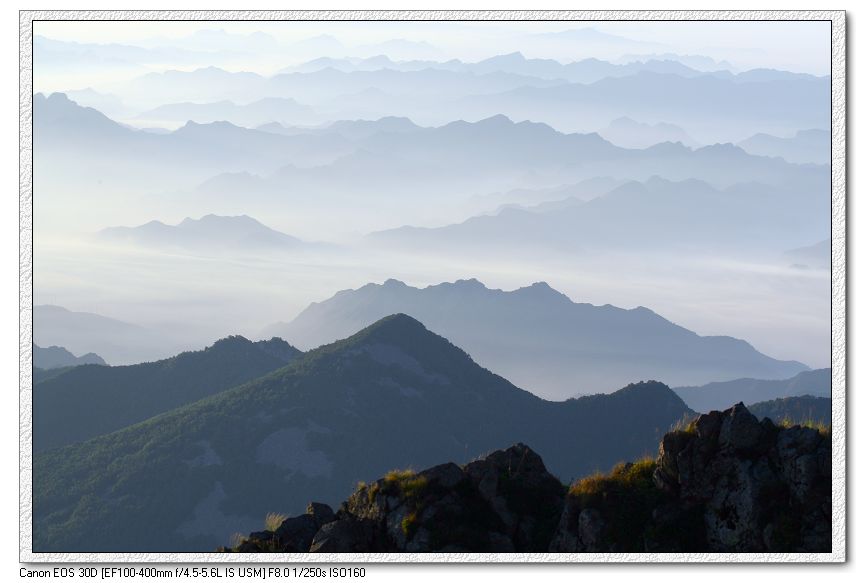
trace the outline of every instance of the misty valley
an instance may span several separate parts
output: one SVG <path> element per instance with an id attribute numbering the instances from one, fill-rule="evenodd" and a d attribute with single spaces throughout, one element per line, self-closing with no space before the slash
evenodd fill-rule
<path id="1" fill-rule="evenodd" d="M 761 34 L 778 42 L 745 51 L 702 48 L 663 22 L 636 28 L 574 22 L 412 22 L 400 29 L 386 22 L 168 23 L 120 42 L 93 30 L 44 21 L 34 28 L 33 163 L 33 552 L 831 552 L 831 98 L 828 72 L 795 51 L 828 52 L 828 33 L 817 24 L 800 29 L 801 48 L 769 22 Z M 458 40 L 468 32 L 486 40 L 484 49 Z M 747 42 L 763 43 L 742 23 Z"/>

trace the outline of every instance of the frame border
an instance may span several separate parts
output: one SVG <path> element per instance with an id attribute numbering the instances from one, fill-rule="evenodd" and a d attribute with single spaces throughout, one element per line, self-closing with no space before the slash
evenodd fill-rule
<path id="1" fill-rule="evenodd" d="M 819 10 L 667 10 L 509 10 L 425 10 L 242 10 L 55 10 L 39 11 L 21 10 L 19 16 L 19 362 L 19 561 L 26 563 L 288 563 L 753 563 L 846 563 L 847 540 L 846 489 L 846 346 L 847 330 L 846 307 L 846 179 L 846 11 Z M 248 20 L 277 21 L 286 20 L 353 21 L 383 20 L 440 21 L 470 20 L 479 21 L 599 21 L 612 20 L 655 21 L 671 20 L 694 21 L 783 21 L 788 20 L 829 21 L 831 25 L 831 194 L 832 216 L 831 240 L 832 436 L 832 553 L 419 553 L 269 554 L 163 553 L 33 553 L 32 548 L 32 373 L 33 227 L 32 120 L 33 22 L 39 20 L 196 20 L 205 21 Z"/>

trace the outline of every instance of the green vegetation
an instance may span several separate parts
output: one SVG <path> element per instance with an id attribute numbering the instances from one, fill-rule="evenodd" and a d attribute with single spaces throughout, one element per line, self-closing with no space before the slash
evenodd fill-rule
<path id="1" fill-rule="evenodd" d="M 674 424 L 670 427 L 670 432 L 682 432 L 688 434 L 696 434 L 696 424 L 697 416 L 687 413 Z"/>
<path id="2" fill-rule="evenodd" d="M 402 520 L 401 524 L 401 528 L 406 537 L 410 539 L 416 531 L 418 526 L 418 515 L 417 511 L 412 511 Z"/>
<path id="3" fill-rule="evenodd" d="M 311 499 L 335 504 L 349 496 L 358 476 L 380 476 L 410 460 L 425 467 L 441 460 L 461 460 L 521 440 L 533 447 L 554 474 L 584 475 L 587 471 L 656 447 L 659 433 L 687 410 L 681 400 L 661 383 L 644 383 L 613 394 L 560 403 L 546 402 L 476 365 L 466 354 L 406 316 L 391 317 L 346 340 L 305 353 L 281 369 L 114 432 L 80 443 L 39 453 L 34 457 L 34 549 L 38 552 L 112 551 L 125 552 L 210 550 L 225 542 L 231 532 L 209 532 L 197 523 L 195 508 L 207 501 L 218 500 L 220 510 L 238 519 L 230 529 L 251 532 L 275 502 L 294 505 L 282 508 L 289 514 L 301 514 Z M 421 506 L 431 487 L 405 470 L 394 474 L 392 482 Z M 370 351 L 383 345 L 402 352 L 410 367 L 377 358 Z M 295 460 L 265 456 L 267 443 L 280 448 L 306 449 Z M 385 481 L 364 486 L 372 501 Z M 398 387 L 413 387 L 421 397 L 403 397 Z M 471 450 L 451 438 L 456 434 Z M 516 484 L 512 501 L 520 501 Z M 466 541 L 478 533 L 466 531 Z M 454 516 L 452 527 L 464 520 Z"/>
<path id="4" fill-rule="evenodd" d="M 165 360 L 134 365 L 112 367 L 96 365 L 86 365 L 63 369 L 56 375 L 41 375 L 33 395 L 34 429 L 34 448 L 37 452 L 82 441 L 126 427 L 154 416 L 244 383 L 283 367 L 301 352 L 279 339 L 262 342 L 253 342 L 235 335 L 224 339 L 201 351 L 187 352 Z"/>
<path id="5" fill-rule="evenodd" d="M 816 421 L 812 419 L 807 419 L 799 421 L 795 421 L 789 418 L 783 418 L 778 424 L 779 427 L 784 428 L 788 428 L 796 426 L 804 427 L 816 430 L 822 435 L 827 436 L 831 433 L 831 426 L 821 421 Z"/>
<path id="6" fill-rule="evenodd" d="M 656 464 L 655 459 L 645 458 L 633 463 L 619 463 L 607 474 L 597 473 L 577 481 L 569 490 L 569 496 L 579 509 L 591 507 L 599 510 L 608 521 L 603 537 L 607 544 L 615 539 L 622 548 L 617 550 L 628 552 L 639 552 L 644 550 L 646 531 L 652 521 L 652 512 L 658 505 L 663 495 L 654 485 L 652 479 Z"/>

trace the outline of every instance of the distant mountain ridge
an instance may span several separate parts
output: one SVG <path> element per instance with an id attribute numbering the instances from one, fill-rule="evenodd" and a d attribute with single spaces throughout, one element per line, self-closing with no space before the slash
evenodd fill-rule
<path id="1" fill-rule="evenodd" d="M 198 219 L 186 218 L 177 225 L 168 225 L 159 221 L 153 221 L 137 227 L 115 227 L 104 229 L 98 236 L 106 240 L 119 241 L 153 247 L 171 247 L 197 251 L 229 250 L 238 252 L 283 249 L 295 249 L 304 244 L 299 239 L 273 229 L 246 215 L 236 216 L 220 216 L 209 214 Z"/>
<path id="2" fill-rule="evenodd" d="M 794 163 L 829 164 L 831 152 L 831 135 L 828 130 L 820 129 L 811 129 L 809 130 L 799 130 L 791 137 L 784 138 L 763 133 L 757 134 L 738 143 L 740 147 L 752 154 L 766 156 L 778 156 Z"/>
<path id="3" fill-rule="evenodd" d="M 422 321 L 431 330 L 452 340 L 467 350 L 478 363 L 545 398 L 562 399 L 581 393 L 606 392 L 640 379 L 654 378 L 675 386 L 684 384 L 681 379 L 731 379 L 754 373 L 767 378 L 785 378 L 808 368 L 800 363 L 779 361 L 761 354 L 744 341 L 728 337 L 703 337 L 676 325 L 644 307 L 626 310 L 615 307 L 576 303 L 543 282 L 508 292 L 490 289 L 474 279 L 417 288 L 392 279 L 380 284 L 369 284 L 357 289 L 340 291 L 326 301 L 313 303 L 290 322 L 272 325 L 262 332 L 263 336 L 278 335 L 303 348 L 312 348 L 346 336 L 393 312 L 402 312 Z"/>
<path id="4" fill-rule="evenodd" d="M 778 398 L 748 405 L 748 410 L 759 419 L 766 418 L 772 419 L 776 423 L 781 423 L 805 425 L 811 425 L 831 427 L 832 423 L 831 402 L 830 397 L 821 397 L 809 395 L 801 395 Z"/>
<path id="5" fill-rule="evenodd" d="M 148 328 L 90 312 L 76 311 L 53 305 L 35 305 L 33 309 L 33 341 L 41 346 L 52 345 L 62 346 L 74 354 L 91 353 L 99 354 L 108 364 L 123 364 L 131 362 L 141 362 L 142 358 L 165 358 L 174 352 L 179 351 L 179 347 L 158 333 Z"/>
<path id="6" fill-rule="evenodd" d="M 522 209 L 506 209 L 494 216 L 476 216 L 459 223 L 433 228 L 408 226 L 372 233 L 367 237 L 371 244 L 422 250 L 433 253 L 439 250 L 457 250 L 461 253 L 503 251 L 522 253 L 532 249 L 549 250 L 557 249 L 569 252 L 594 252 L 616 250 L 673 250 L 679 253 L 702 251 L 753 256 L 757 253 L 778 254 L 794 245 L 828 236 L 830 204 L 823 191 L 829 185 L 821 180 L 804 180 L 779 186 L 748 182 L 720 189 L 700 180 L 671 181 L 655 176 L 644 182 L 629 181 L 582 204 Z"/>
<path id="7" fill-rule="evenodd" d="M 35 344 L 33 346 L 33 368 L 52 369 L 88 364 L 105 365 L 105 361 L 95 353 L 88 353 L 77 357 L 63 347 L 57 346 L 41 347 Z"/>
<path id="8" fill-rule="evenodd" d="M 299 355 L 300 351 L 278 338 L 254 343 L 240 336 L 226 338 L 201 351 L 184 353 L 161 361 L 119 367 L 97 366 L 79 366 L 35 384 L 33 395 L 33 445 L 36 452 L 82 441 L 117 430 L 261 376 L 286 365 Z"/>
<path id="9" fill-rule="evenodd" d="M 713 410 L 722 410 L 740 401 L 749 404 L 781 398 L 808 395 L 819 397 L 831 397 L 831 369 L 825 369 L 810 370 L 801 372 L 791 378 L 772 380 L 749 378 L 743 378 L 720 382 L 714 382 L 699 386 L 689 386 L 677 387 L 673 389 L 692 409 L 702 412 Z"/>

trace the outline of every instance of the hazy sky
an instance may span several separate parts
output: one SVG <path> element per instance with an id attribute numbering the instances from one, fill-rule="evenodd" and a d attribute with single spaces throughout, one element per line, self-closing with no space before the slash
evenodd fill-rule
<path id="1" fill-rule="evenodd" d="M 142 46 L 183 46 L 190 35 L 203 30 L 223 30 L 232 34 L 263 32 L 286 44 L 321 35 L 333 36 L 349 49 L 394 39 L 410 39 L 415 42 L 429 43 L 430 57 L 476 59 L 519 50 L 532 57 L 553 57 L 566 61 L 589 57 L 616 58 L 629 54 L 698 54 L 729 62 L 738 69 L 766 67 L 824 75 L 830 72 L 830 23 L 795 21 L 720 22 L 704 21 L 649 22 L 644 21 L 598 22 L 575 21 L 511 22 L 233 22 L 220 21 L 204 22 L 138 21 L 134 22 L 88 21 L 84 22 L 36 22 L 34 28 L 35 34 L 55 39 L 87 43 L 118 43 Z M 581 54 L 572 42 L 567 50 L 534 35 L 577 29 L 591 29 L 620 39 L 597 37 L 591 43 L 592 53 Z"/>

